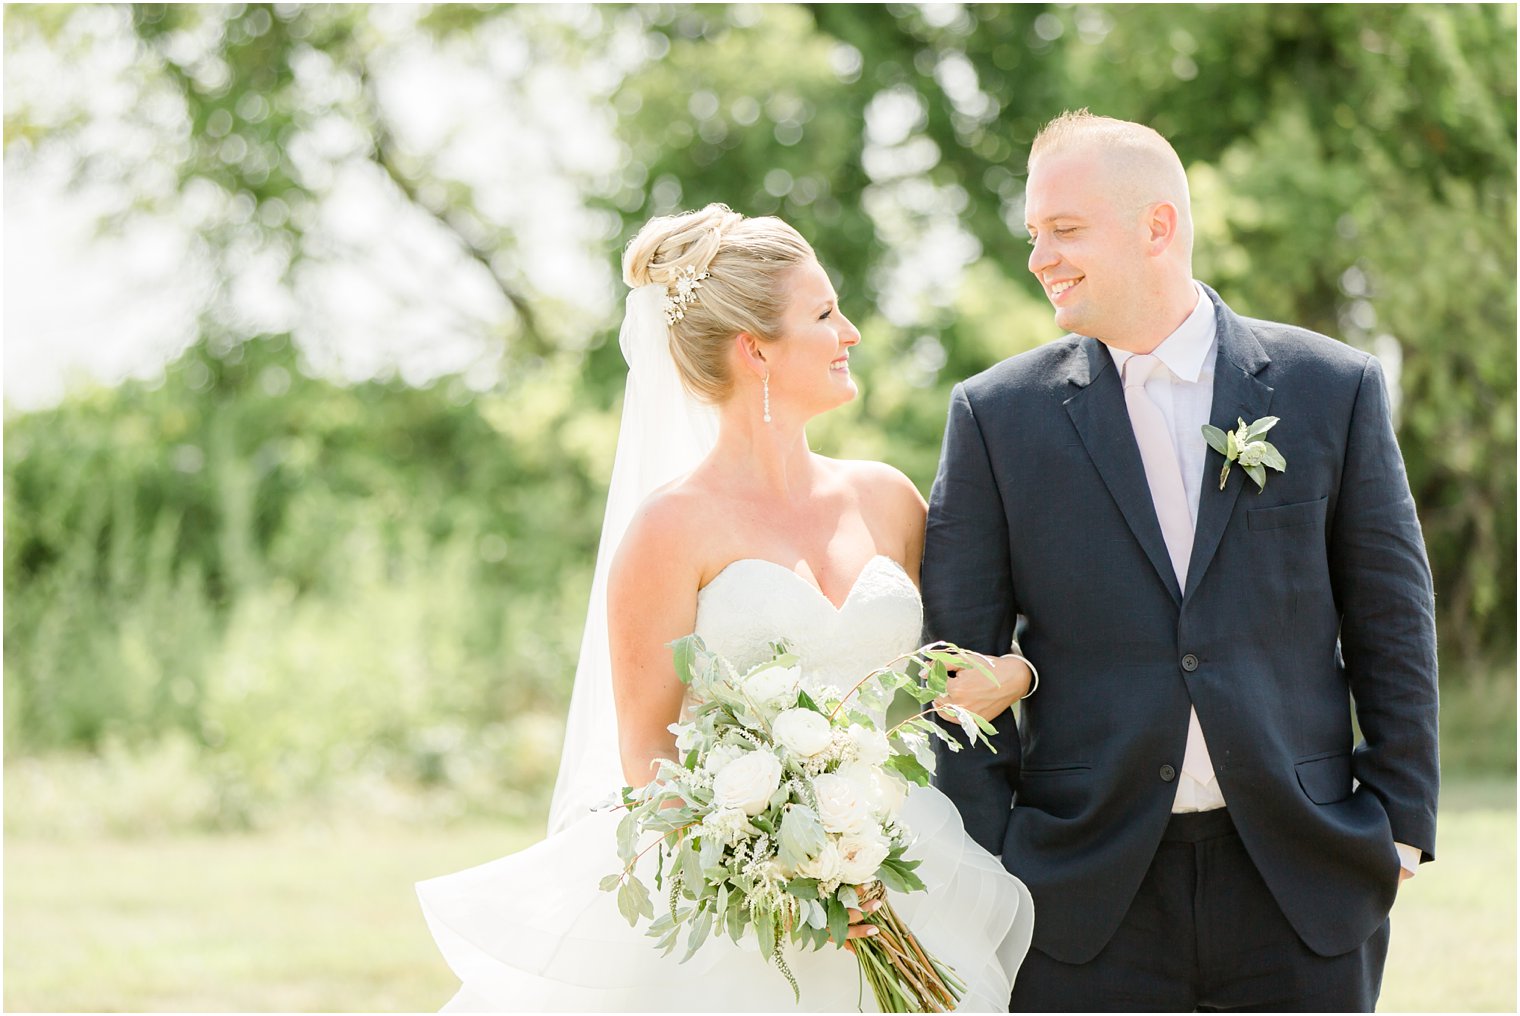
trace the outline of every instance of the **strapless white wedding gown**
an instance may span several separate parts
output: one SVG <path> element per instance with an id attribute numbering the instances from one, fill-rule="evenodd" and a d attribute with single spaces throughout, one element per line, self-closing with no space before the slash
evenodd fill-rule
<path id="1" fill-rule="evenodd" d="M 787 958 L 802 990 L 799 1004 L 781 973 L 763 961 L 749 934 L 741 944 L 715 935 L 683 964 L 684 935 L 676 952 L 663 958 L 641 927 L 631 928 L 617 910 L 614 894 L 598 890 L 600 878 L 618 870 L 614 831 L 619 814 L 595 813 L 528 849 L 468 870 L 422 882 L 417 887 L 424 914 L 441 951 L 463 985 L 445 1011 L 847 1011 L 877 1008 L 851 954 L 828 945 L 816 952 L 788 948 Z M 768 658 L 771 640 L 789 638 L 811 679 L 847 689 L 870 670 L 918 646 L 923 612 L 916 588 L 895 561 L 880 555 L 869 562 L 838 609 L 812 584 L 779 564 L 744 558 L 728 566 L 699 593 L 696 632 L 714 650 L 742 668 Z M 1013 978 L 1029 947 L 1034 909 L 1027 889 L 966 835 L 955 807 L 935 788 L 912 788 L 901 815 L 917 837 L 909 856 L 919 859 L 926 891 L 890 895 L 894 906 L 928 951 L 952 966 L 968 986 L 961 1011 L 1006 1011 Z M 660 908 L 664 894 L 653 889 L 652 851 L 644 878 Z"/>

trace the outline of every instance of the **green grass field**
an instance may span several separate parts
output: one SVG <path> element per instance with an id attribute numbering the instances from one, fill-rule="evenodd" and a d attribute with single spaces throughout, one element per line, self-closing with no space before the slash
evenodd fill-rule
<path id="1" fill-rule="evenodd" d="M 4 857 L 4 1007 L 11 1011 L 410 1011 L 434 1009 L 450 996 L 455 982 L 436 954 L 414 901 L 412 882 L 489 859 L 530 843 L 539 830 L 472 824 L 442 829 L 367 824 L 322 830 L 134 839 L 6 837 Z M 1400 891 L 1381 1010 L 1512 1011 L 1516 1008 L 1516 819 L 1513 781 L 1456 783 L 1445 794 L 1437 860 Z"/>

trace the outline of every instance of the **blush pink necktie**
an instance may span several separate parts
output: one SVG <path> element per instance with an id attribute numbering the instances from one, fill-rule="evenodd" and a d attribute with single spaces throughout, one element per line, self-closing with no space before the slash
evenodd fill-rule
<path id="1" fill-rule="evenodd" d="M 1127 360 L 1123 369 L 1124 395 L 1157 517 L 1180 587 L 1185 589 L 1194 533 L 1194 525 L 1176 453 L 1165 417 L 1145 391 L 1144 385 L 1153 372 L 1162 365 L 1154 355 L 1134 355 Z M 1195 709 L 1190 709 L 1188 738 L 1182 770 L 1202 786 L 1214 779 L 1214 772 Z"/>

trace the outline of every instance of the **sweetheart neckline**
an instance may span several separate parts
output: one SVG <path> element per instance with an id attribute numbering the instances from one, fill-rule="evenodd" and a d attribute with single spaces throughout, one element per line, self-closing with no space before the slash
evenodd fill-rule
<path id="1" fill-rule="evenodd" d="M 847 592 L 843 601 L 837 605 L 824 593 L 819 585 L 802 576 L 790 568 L 777 562 L 757 557 L 742 557 L 730 562 L 718 571 L 710 581 L 698 590 L 698 598 L 719 581 L 721 577 L 736 565 L 748 562 L 764 564 L 790 575 L 807 588 L 832 609 L 836 615 L 841 614 L 847 608 L 865 575 L 878 560 L 885 560 L 895 567 L 904 577 L 908 578 L 906 570 L 902 565 L 889 555 L 876 553 L 862 567 Z"/>

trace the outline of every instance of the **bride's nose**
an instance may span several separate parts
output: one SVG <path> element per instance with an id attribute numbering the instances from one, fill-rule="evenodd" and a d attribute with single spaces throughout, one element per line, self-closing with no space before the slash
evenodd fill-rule
<path id="1" fill-rule="evenodd" d="M 841 346 L 846 348 L 860 343 L 861 336 L 858 330 L 847 317 L 845 320 L 847 327 L 840 337 Z"/>

